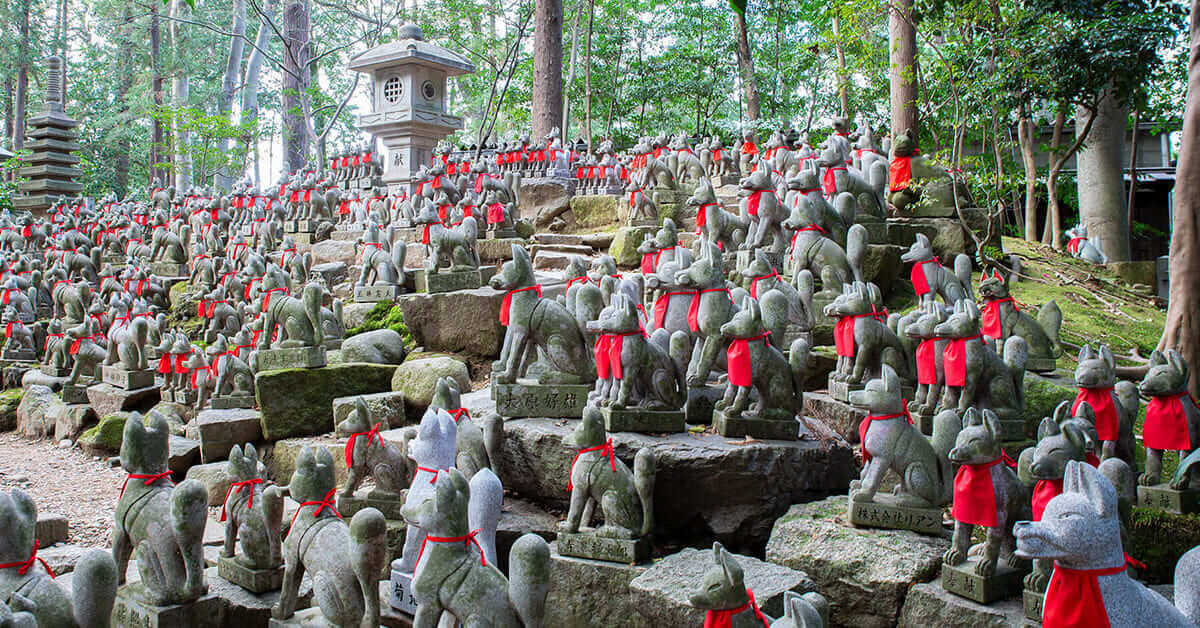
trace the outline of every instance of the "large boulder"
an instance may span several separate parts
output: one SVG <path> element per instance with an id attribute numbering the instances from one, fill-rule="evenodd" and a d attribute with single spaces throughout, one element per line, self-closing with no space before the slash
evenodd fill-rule
<path id="1" fill-rule="evenodd" d="M 347 267 L 354 265 L 357 260 L 357 254 L 355 250 L 355 243 L 351 241 L 333 240 L 327 240 L 314 244 L 311 249 L 314 264 L 324 264 L 334 262 L 344 263 Z"/>
<path id="2" fill-rule="evenodd" d="M 955 256 L 961 253 L 974 255 L 975 243 L 957 218 L 923 218 L 892 218 L 887 221 L 887 231 L 889 243 L 907 249 L 915 241 L 917 233 L 922 233 L 930 239 L 933 251 L 942 264 L 952 267 Z"/>
<path id="3" fill-rule="evenodd" d="M 87 387 L 86 392 L 89 402 L 99 416 L 104 416 L 121 411 L 134 411 L 145 413 L 155 406 L 161 399 L 159 388 L 155 386 L 132 390 L 125 390 L 106 383 L 100 383 Z"/>
<path id="4" fill-rule="evenodd" d="M 227 470 L 228 462 L 216 462 L 204 464 L 198 464 L 189 468 L 186 473 L 186 479 L 200 481 L 205 487 L 208 494 L 208 506 L 222 506 L 234 479 Z"/>
<path id="5" fill-rule="evenodd" d="M 83 433 L 79 438 L 78 443 L 84 451 L 94 455 L 109 455 L 118 453 L 122 444 L 125 422 L 131 415 L 124 412 L 119 412 L 102 417 L 97 425 Z"/>
<path id="6" fill-rule="evenodd" d="M 366 404 L 370 418 L 372 422 L 382 422 L 381 429 L 387 430 L 393 427 L 399 427 L 405 423 L 405 398 L 403 392 L 393 391 L 366 395 L 338 398 L 333 400 L 334 426 L 346 419 L 355 406 L 356 400 L 361 398 Z"/>
<path id="7" fill-rule="evenodd" d="M 223 460 L 227 457 L 233 446 L 257 442 L 262 438 L 262 428 L 261 413 L 254 409 L 207 409 L 199 412 L 194 423 L 196 427 L 195 439 L 199 442 L 201 460 L 206 463 Z"/>
<path id="8" fill-rule="evenodd" d="M 471 382 L 467 365 L 460 360 L 447 356 L 437 356 L 418 359 L 410 359 L 396 369 L 392 382 L 392 390 L 404 394 L 406 412 L 410 422 L 417 422 L 431 403 L 439 379 L 443 377 L 451 377 L 457 382 L 460 392 L 466 393 L 471 391 Z"/>
<path id="9" fill-rule="evenodd" d="M 637 252 L 637 248 L 642 242 L 646 234 L 654 235 L 656 229 L 649 227 L 620 227 L 616 232 L 608 251 L 618 266 L 629 268 L 636 266 L 641 261 L 641 254 Z"/>
<path id="10" fill-rule="evenodd" d="M 366 320 L 368 315 L 375 307 L 376 303 L 363 303 L 351 302 L 343 304 L 343 323 L 348 330 L 362 325 Z"/>
<path id="11" fill-rule="evenodd" d="M 598 228 L 620 223 L 624 221 L 628 210 L 628 204 L 623 202 L 624 197 L 608 195 L 588 195 L 586 196 L 574 196 L 570 201 L 570 208 L 575 216 L 578 227 L 587 228 Z"/>
<path id="12" fill-rule="evenodd" d="M 555 545 L 551 545 L 550 584 L 546 600 L 545 626 L 568 628 L 655 628 L 666 625 L 653 623 L 641 617 L 629 593 L 629 583 L 645 571 L 647 567 L 558 555 Z"/>
<path id="13" fill-rule="evenodd" d="M 319 264 L 315 264 L 311 269 L 311 273 L 320 274 L 325 281 L 327 285 L 334 285 L 343 281 L 347 276 L 349 268 L 347 263 L 338 261 Z"/>
<path id="14" fill-rule="evenodd" d="M 803 428 L 805 439 L 794 441 L 736 441 L 709 433 L 654 436 L 625 432 L 612 434 L 617 455 L 631 466 L 636 450 L 648 446 L 656 457 L 655 534 L 660 541 L 707 544 L 716 539 L 734 548 L 760 546 L 768 539 L 772 522 L 792 505 L 834 492 L 844 492 L 858 471 L 851 450 L 845 442 L 832 436 L 821 440 Z M 508 420 L 497 471 L 506 488 L 548 505 L 561 505 L 568 496 L 565 489 L 571 465 L 577 453 L 569 438 L 575 426 L 570 422 L 542 418 Z"/>
<path id="15" fill-rule="evenodd" d="M 332 401 L 339 397 L 389 391 L 396 366 L 358 363 L 347 363 L 312 369 L 286 369 L 259 373 L 255 379 L 256 396 L 261 415 L 263 438 L 271 441 L 297 436 L 323 434 L 333 430 Z"/>
<path id="16" fill-rule="evenodd" d="M 189 468 L 200 462 L 200 446 L 198 441 L 180 436 L 170 435 L 168 443 L 168 467 L 177 478 L 184 476 Z"/>
<path id="17" fill-rule="evenodd" d="M 917 584 L 908 591 L 898 625 L 903 628 L 990 628 L 998 626 L 1026 626 L 1035 625 L 1025 619 L 1022 601 L 1020 597 L 999 601 L 989 605 L 983 605 L 946 591 L 938 580 L 934 582 Z"/>
<path id="18" fill-rule="evenodd" d="M 504 327 L 499 324 L 500 307 L 505 293 L 486 287 L 476 289 L 433 294 L 406 294 L 399 299 L 404 321 L 417 344 L 430 351 L 440 351 L 466 354 L 486 359 L 498 358 L 503 341 Z"/>
<path id="19" fill-rule="evenodd" d="M 272 480 L 281 485 L 288 484 L 295 469 L 296 461 L 304 446 L 322 447 L 329 450 L 335 462 L 334 469 L 337 484 L 341 486 L 345 480 L 347 472 L 344 453 L 346 439 L 337 439 L 327 436 L 312 438 L 291 438 L 278 441 L 268 448 L 262 449 L 260 454 Z"/>
<path id="20" fill-rule="evenodd" d="M 392 364 L 397 365 L 402 363 L 407 353 L 403 339 L 398 332 L 391 329 L 381 329 L 358 334 L 344 340 L 341 347 L 341 360 L 345 363 L 357 362 L 379 364 Z"/>
<path id="21" fill-rule="evenodd" d="M 795 505 L 776 521 L 766 548 L 765 556 L 767 561 L 802 571 L 814 580 L 831 605 L 831 616 L 835 626 L 878 628 L 895 626 L 906 597 L 912 584 L 931 581 L 938 575 L 944 553 L 949 547 L 948 534 L 938 537 L 920 535 L 910 531 L 854 528 L 845 523 L 848 501 L 844 495 L 812 503 Z"/>
<path id="22" fill-rule="evenodd" d="M 1026 408 L 1025 414 L 1027 426 L 1035 429 L 1040 422 L 1041 418 L 1053 416 L 1053 412 L 1056 406 L 1064 401 L 1073 401 L 1078 392 L 1070 375 L 1057 376 L 1052 374 L 1048 376 L 1027 372 L 1024 379 Z"/>
<path id="23" fill-rule="evenodd" d="M 681 551 L 658 560 L 644 572 L 630 582 L 629 588 L 634 607 L 654 626 L 702 626 L 705 620 L 705 611 L 691 605 L 688 598 L 701 590 L 705 574 L 715 565 L 713 548 L 701 550 L 686 548 Z M 732 556 L 743 569 L 745 587 L 753 592 L 758 606 L 765 614 L 775 617 L 783 616 L 783 595 L 788 591 L 803 593 L 817 590 L 815 583 L 803 573 L 786 567 L 765 562 L 751 556 Z"/>
<path id="24" fill-rule="evenodd" d="M 17 410 L 20 404 L 24 394 L 24 388 L 17 388 L 0 392 L 0 431 L 11 431 L 17 428 Z"/>
<path id="25" fill-rule="evenodd" d="M 499 264 L 512 259 L 512 244 L 525 244 L 521 238 L 490 238 L 478 240 L 476 247 L 482 264 Z"/>
<path id="26" fill-rule="evenodd" d="M 53 405 L 64 405 L 50 388 L 38 385 L 32 385 L 27 388 L 18 405 L 16 412 L 17 428 L 22 436 L 29 438 L 42 438 L 53 435 L 55 427 L 53 419 L 47 415 Z"/>
<path id="27" fill-rule="evenodd" d="M 532 217 L 535 226 L 540 229 L 548 227 L 552 221 L 565 211 L 570 210 L 571 191 L 569 182 L 560 179 L 544 178 L 530 178 L 522 180 L 518 194 L 521 200 L 520 212 L 523 216 Z"/>
<path id="28" fill-rule="evenodd" d="M 98 417 L 93 407 L 86 404 L 52 404 L 46 414 L 47 420 L 54 420 L 54 431 L 53 435 L 56 441 L 66 440 L 74 440 L 88 428 L 98 422 Z"/>

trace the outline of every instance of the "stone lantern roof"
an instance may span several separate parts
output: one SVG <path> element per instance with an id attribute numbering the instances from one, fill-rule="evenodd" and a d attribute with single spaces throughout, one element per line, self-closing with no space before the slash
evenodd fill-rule
<path id="1" fill-rule="evenodd" d="M 460 54 L 435 44 L 424 41 L 423 33 L 419 26 L 409 23 L 398 28 L 399 40 L 374 47 L 352 58 L 348 65 L 351 70 L 362 72 L 372 72 L 380 69 L 408 65 L 418 65 L 440 70 L 445 72 L 448 77 L 474 72 L 475 68 L 473 64 Z"/>

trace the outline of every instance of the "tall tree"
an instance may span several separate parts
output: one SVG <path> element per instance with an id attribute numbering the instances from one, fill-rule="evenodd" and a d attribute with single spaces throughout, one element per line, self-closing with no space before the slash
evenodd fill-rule
<path id="1" fill-rule="evenodd" d="M 233 0 L 231 31 L 229 49 L 218 102 L 218 110 L 220 115 L 228 120 L 231 115 L 235 93 L 242 78 L 241 68 L 245 42 L 246 20 L 246 0 Z M 219 189 L 227 190 L 231 182 L 231 174 L 223 167 L 215 176 L 216 184 Z M 229 139 L 224 137 L 221 141 L 223 153 L 229 151 Z"/>
<path id="2" fill-rule="evenodd" d="M 1125 145 L 1129 111 L 1127 106 L 1117 102 L 1116 97 L 1111 94 L 1101 100 L 1095 111 L 1091 131 L 1077 155 L 1077 187 L 1081 222 L 1088 227 L 1089 236 L 1098 239 L 1110 261 L 1126 261 L 1130 260 L 1129 217 L 1126 205 L 1122 158 Z M 1082 130 L 1089 112 L 1081 107 L 1076 116 L 1077 135 Z"/>
<path id="3" fill-rule="evenodd" d="M 186 20 L 190 15 L 190 6 L 186 0 L 172 0 L 170 7 L 172 48 L 173 52 L 173 106 L 178 110 L 188 105 L 190 97 L 190 77 L 184 62 L 187 57 L 188 45 L 188 26 L 179 20 Z M 180 123 L 180 116 L 172 116 L 172 123 L 174 127 L 174 137 L 173 144 L 176 148 L 175 169 L 175 187 L 181 194 L 192 184 L 192 164 L 188 131 Z"/>
<path id="4" fill-rule="evenodd" d="M 17 76 L 15 88 L 14 123 L 12 145 L 14 149 L 20 149 L 24 147 L 26 131 L 26 121 L 28 105 L 29 73 L 31 33 L 30 22 L 31 0 L 22 0 L 19 11 L 18 22 L 19 42 L 17 62 Z"/>
<path id="5" fill-rule="evenodd" d="M 745 14 L 747 7 L 745 0 L 730 0 L 734 13 L 737 42 L 737 60 L 739 68 L 743 92 L 746 102 L 746 116 L 751 121 L 757 121 L 761 116 L 758 91 L 750 39 Z"/>
<path id="6" fill-rule="evenodd" d="M 562 80 L 562 31 L 563 15 L 562 0 L 536 0 L 534 19 L 534 47 L 531 109 L 533 138 L 540 138 L 547 134 L 563 120 Z"/>
<path id="7" fill-rule="evenodd" d="M 910 131 L 918 132 L 917 99 L 917 80 L 916 29 L 913 20 L 913 0 L 894 0 L 889 3 L 889 28 L 890 68 L 889 75 L 890 87 L 891 131 L 898 134 Z"/>
<path id="8" fill-rule="evenodd" d="M 165 181 L 166 173 L 161 165 L 167 160 L 166 142 L 162 116 L 160 114 L 164 104 L 164 80 L 162 70 L 162 38 L 159 8 L 158 3 L 150 3 L 150 13 L 151 81 L 151 88 L 154 107 L 154 114 L 152 118 L 152 143 L 150 148 L 149 161 L 152 181 Z"/>
<path id="9" fill-rule="evenodd" d="M 311 56 L 309 0 L 288 0 L 283 11 L 283 55 L 282 64 L 283 76 L 281 97 L 285 172 L 293 172 L 305 167 L 308 154 L 309 135 L 304 93 L 309 89 Z"/>
<path id="10" fill-rule="evenodd" d="M 263 5 L 253 49 L 247 62 L 245 84 L 243 88 L 241 114 L 243 122 L 254 136 L 256 132 L 259 113 L 259 91 L 262 68 L 266 57 L 264 51 L 268 45 L 271 32 L 270 23 L 274 18 L 274 0 L 266 0 Z M 253 142 L 253 180 L 257 186 L 259 182 L 259 147 L 257 142 Z M 250 143 L 253 137 L 247 137 L 246 141 Z"/>
<path id="11" fill-rule="evenodd" d="M 1190 19 L 1190 53 L 1188 57 L 1187 92 L 1180 151 L 1176 171 L 1169 269 L 1170 284 L 1168 309 L 1163 334 L 1157 347 L 1162 350 L 1176 349 L 1192 367 L 1190 373 L 1189 390 L 1194 398 L 1200 393 L 1200 337 L 1200 0 L 1192 0 Z"/>

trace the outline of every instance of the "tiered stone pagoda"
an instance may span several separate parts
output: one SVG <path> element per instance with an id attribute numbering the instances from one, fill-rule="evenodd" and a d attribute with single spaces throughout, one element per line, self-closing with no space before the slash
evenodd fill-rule
<path id="1" fill-rule="evenodd" d="M 351 60 L 349 69 L 370 74 L 374 83 L 374 96 L 371 113 L 359 116 L 359 127 L 380 138 L 389 152 L 382 180 L 393 194 L 403 190 L 412 195 L 416 186 L 414 175 L 419 168 L 429 164 L 437 143 L 453 132 L 463 128 L 462 118 L 449 113 L 446 108 L 446 84 L 448 78 L 474 72 L 474 66 L 467 59 L 455 52 L 423 40 L 423 33 L 418 25 L 406 24 L 398 29 L 399 40 L 371 48 Z"/>
<path id="2" fill-rule="evenodd" d="M 45 102 L 42 113 L 29 120 L 30 129 L 27 134 L 32 140 L 24 146 L 34 152 L 25 159 L 28 165 L 18 169 L 20 194 L 13 199 L 14 208 L 35 211 L 45 211 L 54 203 L 60 200 L 75 198 L 82 189 L 82 184 L 77 180 L 83 173 L 78 167 L 79 157 L 71 152 L 79 150 L 77 127 L 78 123 L 65 113 L 62 83 L 62 59 L 55 55 L 48 59 Z"/>

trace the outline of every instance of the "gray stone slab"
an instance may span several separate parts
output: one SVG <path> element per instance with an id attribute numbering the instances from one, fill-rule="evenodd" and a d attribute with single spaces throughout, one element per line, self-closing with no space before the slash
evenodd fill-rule
<path id="1" fill-rule="evenodd" d="M 984 628 L 1030 626 L 1024 619 L 1021 601 L 1017 599 L 1005 600 L 989 605 L 983 605 L 945 591 L 940 582 L 917 584 L 911 588 L 903 605 L 898 625 L 902 628 Z"/>
<path id="2" fill-rule="evenodd" d="M 1001 563 L 997 565 L 995 575 L 983 576 L 976 573 L 976 564 L 980 559 L 972 557 L 958 566 L 943 565 L 941 581 L 942 587 L 948 592 L 972 600 L 981 604 L 990 604 L 997 601 L 1013 598 L 1021 592 L 1024 572 Z"/>
<path id="3" fill-rule="evenodd" d="M 264 371 L 297 368 L 318 368 L 326 365 L 325 347 L 299 347 L 295 348 L 287 348 L 260 350 L 257 353 L 260 371 Z"/>
<path id="4" fill-rule="evenodd" d="M 282 582 L 284 569 L 282 565 L 272 569 L 253 569 L 241 564 L 234 559 L 223 556 L 219 556 L 217 563 L 217 570 L 220 577 L 253 593 L 259 594 L 280 589 Z"/>
<path id="5" fill-rule="evenodd" d="M 629 594 L 629 583 L 646 571 L 646 566 L 632 565 L 563 556 L 551 544 L 551 562 L 550 585 L 546 601 L 545 626 L 577 628 L 664 628 L 645 619 L 639 612 L 633 599 Z"/>
<path id="6" fill-rule="evenodd" d="M 905 530 L 909 530 L 923 534 L 942 535 L 942 508 L 913 508 L 897 505 L 892 495 L 876 494 L 874 502 L 850 502 L 848 516 L 850 523 L 858 527 Z"/>
<path id="7" fill-rule="evenodd" d="M 484 284 L 479 270 L 453 272 L 441 271 L 431 274 L 424 270 L 418 270 L 415 274 L 415 284 L 417 292 L 428 294 L 450 292 L 460 290 L 471 290 L 479 288 Z"/>
<path id="8" fill-rule="evenodd" d="M 723 436 L 731 438 L 752 437 L 757 439 L 780 440 L 796 440 L 799 436 L 800 425 L 797 419 L 787 420 L 763 419 L 744 415 L 739 417 L 729 417 L 722 411 L 713 409 L 713 425 L 715 430 Z"/>
<path id="9" fill-rule="evenodd" d="M 113 366 L 103 366 L 101 370 L 103 382 L 124 390 L 133 390 L 153 387 L 155 383 L 155 372 L 150 369 L 130 371 L 114 364 Z"/>
<path id="10" fill-rule="evenodd" d="M 832 429 L 848 442 L 853 443 L 859 443 L 858 426 L 867 415 L 866 411 L 837 400 L 823 392 L 818 391 L 804 393 L 804 414 L 819 420 Z"/>
<path id="11" fill-rule="evenodd" d="M 102 418 L 117 411 L 136 411 L 144 413 L 159 401 L 159 388 L 155 386 L 131 390 L 122 389 L 107 383 L 100 383 L 90 386 L 86 390 L 87 401 L 95 410 L 97 415 Z"/>
<path id="12" fill-rule="evenodd" d="M 252 409 L 256 407 L 256 401 L 254 395 L 244 395 L 240 396 L 226 395 L 225 396 L 215 397 L 211 398 L 210 402 L 212 409 L 217 410 L 242 409 Z"/>
<path id="13" fill-rule="evenodd" d="M 579 533 L 559 532 L 557 540 L 557 549 L 560 555 L 629 564 L 642 563 L 649 559 L 652 550 L 652 546 L 649 539 L 620 539 L 598 536 L 593 529 L 582 528 Z"/>
<path id="14" fill-rule="evenodd" d="M 38 513 L 36 523 L 36 539 L 40 547 L 49 547 L 68 540 L 69 526 L 67 518 L 63 515 L 52 513 Z"/>
<path id="15" fill-rule="evenodd" d="M 222 624 L 223 604 L 220 598 L 210 593 L 191 603 L 167 606 L 155 606 L 143 603 L 137 596 L 142 586 L 139 582 L 122 586 L 118 591 L 112 614 L 112 625 L 117 628 L 219 628 Z"/>
<path id="16" fill-rule="evenodd" d="M 333 413 L 335 426 L 346 419 L 354 407 L 356 399 L 362 398 L 367 406 L 371 422 L 382 422 L 381 431 L 405 425 L 405 395 L 399 391 L 394 391 L 356 396 L 341 397 L 333 399 Z"/>
<path id="17" fill-rule="evenodd" d="M 632 409 L 615 409 L 605 406 L 602 410 L 606 431 L 612 432 L 670 433 L 681 432 L 685 430 L 685 413 L 681 411 L 659 411 Z"/>
<path id="18" fill-rule="evenodd" d="M 348 497 L 339 494 L 337 498 L 337 511 L 345 518 L 349 518 L 359 511 L 369 507 L 377 509 L 389 520 L 400 521 L 404 517 L 399 513 L 403 503 L 399 496 L 393 499 L 381 499 L 372 495 L 373 491 L 366 489 L 359 489 L 354 496 Z"/>
<path id="19" fill-rule="evenodd" d="M 188 266 L 185 264 L 178 264 L 166 262 L 151 262 L 150 269 L 151 274 L 161 277 L 188 277 Z"/>
<path id="20" fill-rule="evenodd" d="M 83 385 L 63 384 L 61 393 L 63 402 L 69 404 L 88 403 L 87 387 Z"/>
<path id="21" fill-rule="evenodd" d="M 592 387 L 585 385 L 548 385 L 519 382 L 515 384 L 491 384 L 492 396 L 496 403 L 496 412 L 505 418 L 538 417 L 565 418 L 580 418 L 587 401 L 587 396 Z"/>
<path id="22" fill-rule="evenodd" d="M 1147 508 L 1153 508 L 1177 514 L 1187 514 L 1200 513 L 1200 489 L 1190 489 L 1182 491 L 1171 489 L 1168 484 L 1165 483 L 1153 486 L 1137 486 L 1137 501 L 1139 506 Z"/>

